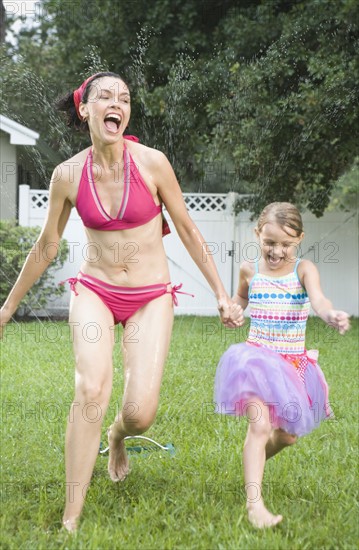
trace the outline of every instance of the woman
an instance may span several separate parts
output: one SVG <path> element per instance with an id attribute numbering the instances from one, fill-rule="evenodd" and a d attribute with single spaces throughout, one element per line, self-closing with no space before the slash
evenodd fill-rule
<path id="1" fill-rule="evenodd" d="M 1 328 L 9 321 L 23 297 L 56 256 L 54 242 L 58 246 L 72 208 L 76 207 L 83 221 L 89 243 L 94 247 L 94 256 L 86 259 L 79 274 L 70 280 L 72 292 L 70 314 L 76 363 L 75 392 L 66 434 L 66 475 L 67 499 L 62 525 L 71 532 L 76 529 L 98 452 L 102 423 L 110 400 L 112 385 L 112 356 L 114 341 L 113 324 L 120 322 L 124 325 L 130 321 L 136 332 L 136 338 L 123 338 L 124 390 L 122 408 L 108 432 L 110 452 L 108 469 L 112 481 L 124 480 L 129 470 L 124 443 L 125 436 L 142 434 L 153 423 L 157 409 L 163 370 L 169 347 L 173 321 L 173 298 L 177 289 L 171 286 L 167 260 L 161 236 L 169 231 L 160 210 L 163 201 L 183 243 L 215 293 L 222 321 L 226 326 L 235 327 L 243 323 L 242 309 L 229 299 L 220 280 L 211 255 L 207 253 L 204 239 L 188 215 L 176 177 L 165 155 L 124 136 L 131 112 L 129 89 L 121 77 L 113 73 L 97 73 L 60 101 L 58 107 L 67 112 L 69 125 L 78 129 L 89 129 L 92 145 L 57 167 L 51 179 L 47 217 L 35 247 L 41 256 L 30 253 L 18 278 L 1 311 Z M 82 412 L 91 402 L 101 409 L 100 421 L 91 422 Z M 96 327 L 98 338 L 86 338 L 86 327 L 90 321 Z"/>

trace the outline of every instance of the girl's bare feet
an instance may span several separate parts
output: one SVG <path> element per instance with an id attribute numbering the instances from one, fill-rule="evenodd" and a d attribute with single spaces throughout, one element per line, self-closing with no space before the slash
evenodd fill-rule
<path id="1" fill-rule="evenodd" d="M 266 508 L 262 499 L 261 499 L 256 502 L 247 504 L 248 518 L 250 522 L 254 527 L 259 528 L 265 528 L 272 527 L 276 525 L 284 518 L 280 515 L 274 515 L 269 512 Z"/>

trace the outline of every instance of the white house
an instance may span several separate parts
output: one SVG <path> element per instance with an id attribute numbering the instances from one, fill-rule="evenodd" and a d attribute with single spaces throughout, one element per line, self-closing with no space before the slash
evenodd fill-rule
<path id="1" fill-rule="evenodd" d="M 39 137 L 38 133 L 1 114 L 0 117 L 0 194 L 1 198 L 0 205 L 0 220 L 13 219 L 17 219 L 17 215 L 18 171 L 18 145 L 35 146 Z"/>

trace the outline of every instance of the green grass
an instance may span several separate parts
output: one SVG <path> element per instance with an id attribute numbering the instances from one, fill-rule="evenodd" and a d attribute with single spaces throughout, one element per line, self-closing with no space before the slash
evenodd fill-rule
<path id="1" fill-rule="evenodd" d="M 358 533 L 357 484 L 356 472 L 357 462 L 358 320 L 353 320 L 351 331 L 343 337 L 329 330 L 318 319 L 309 319 L 307 347 L 319 349 L 321 365 L 330 386 L 330 395 L 336 419 L 325 422 L 315 431 L 269 461 L 265 471 L 264 493 L 269 509 L 286 517 L 281 525 L 273 530 L 255 531 L 245 517 L 241 452 L 246 429 L 245 420 L 214 414 L 212 401 L 213 385 L 216 366 L 222 352 L 231 344 L 245 339 L 245 329 L 226 331 L 215 318 L 176 317 L 170 352 L 165 371 L 157 420 L 146 434 L 162 443 L 173 443 L 176 449 L 175 457 L 163 452 L 131 456 L 131 474 L 123 484 L 112 484 L 107 475 L 107 458 L 99 455 L 78 533 L 72 536 L 60 529 L 64 495 L 64 435 L 67 416 L 73 393 L 73 362 L 70 332 L 66 323 L 32 323 L 9 326 L 2 344 L 2 503 L 1 536 L 4 549 L 195 549 L 314 549 L 357 548 Z M 103 427 L 103 440 L 122 395 L 122 373 L 119 343 L 114 355 L 115 373 L 113 397 Z"/>

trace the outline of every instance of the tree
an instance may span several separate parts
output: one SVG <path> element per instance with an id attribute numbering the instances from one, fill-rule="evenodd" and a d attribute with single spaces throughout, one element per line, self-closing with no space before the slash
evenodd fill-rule
<path id="1" fill-rule="evenodd" d="M 358 210 L 359 202 L 359 157 L 357 157 L 354 162 L 352 167 L 339 178 L 333 190 L 330 203 L 328 209 L 333 210 L 338 210 L 347 211 Z"/>
<path id="2" fill-rule="evenodd" d="M 1 0 L 0 13 L 0 44 L 4 43 L 5 41 L 5 9 L 2 1 Z"/>
<path id="3" fill-rule="evenodd" d="M 355 0 L 247 0 L 239 3 L 234 0 L 153 0 L 150 10 L 146 1 L 79 0 L 73 3 L 56 0 L 43 0 L 38 26 L 21 33 L 17 47 L 9 53 L 18 55 L 13 70 L 2 69 L 1 78 L 11 90 L 9 103 L 20 107 L 16 90 L 25 89 L 36 108 L 26 108 L 23 115 L 42 136 L 42 158 L 48 156 L 45 151 L 55 151 L 59 157 L 67 156 L 68 148 L 75 150 L 89 143 L 86 136 L 70 137 L 59 118 L 51 114 L 51 99 L 59 92 L 74 88 L 86 76 L 104 68 L 124 74 L 128 80 L 134 97 L 130 131 L 138 135 L 144 143 L 162 149 L 173 163 L 184 190 L 207 191 L 235 191 L 249 195 L 237 206 L 257 213 L 265 204 L 274 200 L 291 200 L 320 216 L 327 206 L 336 181 L 352 164 L 356 155 L 358 116 L 356 82 L 358 78 L 357 47 L 359 35 Z M 15 74 L 27 73 L 27 82 L 31 82 L 30 74 L 34 75 L 40 92 L 34 96 L 14 78 Z"/>
<path id="4" fill-rule="evenodd" d="M 247 208 L 256 214 L 268 203 L 274 200 L 288 200 L 305 207 L 319 217 L 328 205 L 335 181 L 351 166 L 357 152 L 358 124 L 358 91 L 356 85 L 359 75 L 357 58 L 358 32 L 355 3 L 350 0 L 331 1 L 318 0 L 295 3 L 290 11 L 276 15 L 275 8 L 281 2 L 259 5 L 252 21 L 239 10 L 237 16 L 223 22 L 222 36 L 233 36 L 235 28 L 241 28 L 238 45 L 253 25 L 256 30 L 262 21 L 272 30 L 276 28 L 277 36 L 263 44 L 249 63 L 238 57 L 228 68 L 227 93 L 219 108 L 209 104 L 209 113 L 214 124 L 210 144 L 211 151 L 221 150 L 222 141 L 231 152 L 237 179 L 232 189 L 252 194 L 238 203 L 238 209 Z M 269 34 L 264 32 L 264 40 Z"/>
<path id="5" fill-rule="evenodd" d="M 235 3 L 231 0 L 194 0 L 183 2 L 179 0 L 156 0 L 149 9 L 146 0 L 131 2 L 104 0 L 80 0 L 74 3 L 55 0 L 43 0 L 37 16 L 37 24 L 20 32 L 15 47 L 8 45 L 2 59 L 1 78 L 6 97 L 1 104 L 2 109 L 12 114 L 15 119 L 36 129 L 40 134 L 42 180 L 47 181 L 50 166 L 55 157 L 60 160 L 68 155 L 68 147 L 75 151 L 89 142 L 86 136 L 70 136 L 57 116 L 52 112 L 50 121 L 50 112 L 55 97 L 79 85 L 82 79 L 99 70 L 112 70 L 124 75 L 134 90 L 134 98 L 131 131 L 138 134 L 149 145 L 161 147 L 171 156 L 171 139 L 173 121 L 168 122 L 168 113 L 162 110 L 164 89 L 177 56 L 190 51 L 196 58 L 208 48 L 210 34 L 231 5 Z M 51 150 L 55 152 L 49 162 L 48 154 Z M 173 150 L 179 151 L 178 143 L 174 143 Z"/>

